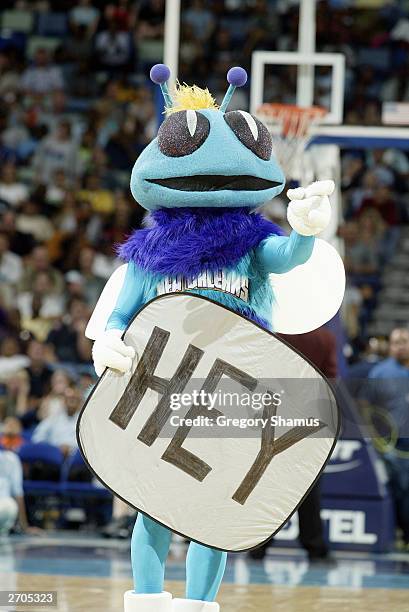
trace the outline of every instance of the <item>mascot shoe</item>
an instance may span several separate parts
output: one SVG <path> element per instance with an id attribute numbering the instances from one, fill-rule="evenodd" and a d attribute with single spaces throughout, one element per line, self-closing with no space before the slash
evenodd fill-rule
<path id="1" fill-rule="evenodd" d="M 218 603 L 198 600 L 187 599 L 183 599 L 175 598 L 172 603 L 172 612 L 220 612 L 220 607 Z"/>
<path id="2" fill-rule="evenodd" d="M 165 592 L 154 594 L 138 594 L 133 591 L 127 591 L 124 595 L 124 612 L 172 612 L 172 597 L 170 593 Z"/>

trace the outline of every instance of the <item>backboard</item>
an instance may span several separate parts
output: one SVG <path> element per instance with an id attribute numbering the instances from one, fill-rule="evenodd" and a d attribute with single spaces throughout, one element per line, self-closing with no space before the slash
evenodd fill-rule
<path id="1" fill-rule="evenodd" d="M 291 52 L 259 51 L 255 51 L 252 56 L 250 100 L 250 110 L 251 114 L 257 114 L 257 110 L 263 103 L 276 101 L 265 97 L 265 71 L 267 66 L 297 66 L 298 70 L 304 67 L 311 68 L 324 66 L 332 69 L 330 103 L 327 113 L 322 120 L 322 124 L 341 124 L 343 117 L 343 109 L 345 74 L 345 55 L 337 53 L 313 53 Z M 295 93 L 295 103 L 300 106 L 311 106 L 314 102 L 313 98 L 314 90 L 313 86 L 309 88 L 309 100 L 305 96 L 307 88 L 300 86 L 297 80 L 297 89 Z M 311 69 L 309 78 L 314 80 L 314 73 Z"/>

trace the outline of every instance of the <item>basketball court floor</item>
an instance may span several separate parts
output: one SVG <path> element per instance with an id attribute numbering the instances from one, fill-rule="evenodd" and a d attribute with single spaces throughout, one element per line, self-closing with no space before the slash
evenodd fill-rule
<path id="1" fill-rule="evenodd" d="M 386 555 L 370 555 L 362 553 L 336 553 L 336 566 L 328 568 L 308 565 L 302 551 L 274 547 L 264 561 L 252 561 L 244 554 L 230 555 L 224 582 L 218 598 L 222 612 L 317 612 L 341 612 L 353 609 L 363 612 L 409 612 L 409 555 L 393 553 Z M 0 541 L 0 590 L 57 591 L 57 606 L 52 608 L 8 606 L 0 608 L 7 611 L 44 610 L 95 612 L 122 612 L 122 596 L 124 591 L 132 587 L 128 542 L 112 541 L 84 536 L 65 534 L 60 536 L 34 537 L 14 537 Z M 183 596 L 185 544 L 179 541 L 173 546 L 166 573 L 166 588 L 176 596 Z"/>

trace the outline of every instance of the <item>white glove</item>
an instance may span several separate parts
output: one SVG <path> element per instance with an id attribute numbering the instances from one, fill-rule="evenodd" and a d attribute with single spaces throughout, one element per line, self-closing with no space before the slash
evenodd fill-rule
<path id="1" fill-rule="evenodd" d="M 116 329 L 112 329 L 104 332 L 95 340 L 92 351 L 95 370 L 98 376 L 101 376 L 105 368 L 108 367 L 123 373 L 129 371 L 132 366 L 132 360 L 135 356 L 135 351 L 133 347 L 126 345 L 120 337 L 123 331 Z"/>
<path id="2" fill-rule="evenodd" d="M 331 215 L 331 210 L 329 197 L 334 191 L 335 185 L 332 180 L 317 181 L 313 183 L 305 189 L 301 187 L 294 189 L 288 190 L 287 195 L 290 200 L 287 210 L 287 218 L 290 225 L 295 231 L 304 236 L 310 236 L 318 234 L 328 225 Z"/>

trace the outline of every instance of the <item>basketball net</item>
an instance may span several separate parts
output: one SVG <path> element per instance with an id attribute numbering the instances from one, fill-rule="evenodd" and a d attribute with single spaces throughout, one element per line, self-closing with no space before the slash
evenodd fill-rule
<path id="1" fill-rule="evenodd" d="M 265 103 L 258 108 L 257 117 L 266 125 L 272 136 L 274 153 L 287 178 L 303 182 L 309 174 L 305 152 L 306 147 L 311 137 L 311 129 L 320 122 L 327 112 L 324 108 L 313 106 L 304 108 L 298 106 L 279 103 Z"/>

